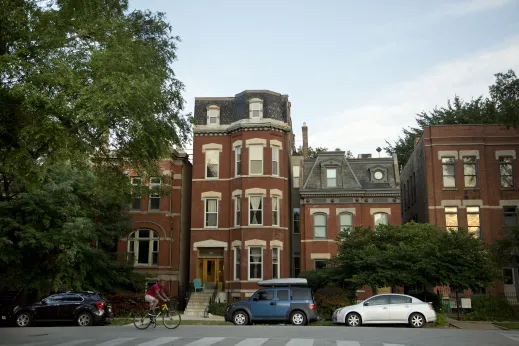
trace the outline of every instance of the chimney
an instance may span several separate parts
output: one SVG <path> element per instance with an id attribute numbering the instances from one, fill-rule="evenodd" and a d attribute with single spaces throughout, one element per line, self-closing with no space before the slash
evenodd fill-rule
<path id="1" fill-rule="evenodd" d="M 308 127 L 306 126 L 306 122 L 304 122 L 303 125 L 302 129 L 303 145 L 303 157 L 305 160 L 308 159 Z"/>

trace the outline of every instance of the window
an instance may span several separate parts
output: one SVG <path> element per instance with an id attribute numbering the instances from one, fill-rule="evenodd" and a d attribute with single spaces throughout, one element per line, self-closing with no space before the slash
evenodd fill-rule
<path id="1" fill-rule="evenodd" d="M 279 208 L 280 210 L 279 197 L 275 196 L 273 197 L 272 198 L 272 225 L 274 226 L 278 226 L 280 225 L 280 221 L 279 219 L 280 215 Z"/>
<path id="2" fill-rule="evenodd" d="M 505 206 L 504 208 L 503 206 L 504 216 L 504 226 L 507 227 L 514 227 L 518 225 L 518 208 L 513 206 Z"/>
<path id="3" fill-rule="evenodd" d="M 474 234 L 475 235 L 479 238 L 481 233 L 480 232 L 480 210 L 478 206 L 474 206 L 476 207 L 467 207 L 467 223 L 469 232 Z"/>
<path id="4" fill-rule="evenodd" d="M 249 199 L 249 210 L 250 212 L 249 225 L 261 225 L 263 224 L 262 219 L 262 214 L 263 204 L 262 206 L 263 197 L 261 196 L 250 196 Z"/>
<path id="5" fill-rule="evenodd" d="M 293 233 L 296 234 L 300 234 L 300 209 L 298 208 L 294 208 L 293 213 L 294 224 L 293 227 Z"/>
<path id="6" fill-rule="evenodd" d="M 500 173 L 501 187 L 505 188 L 514 186 L 513 171 L 513 159 L 512 157 L 508 157 L 502 156 L 504 157 L 499 157 L 500 167 Z"/>
<path id="7" fill-rule="evenodd" d="M 280 277 L 280 270 L 279 265 L 280 267 L 279 258 L 279 248 L 272 248 L 272 278 L 275 279 L 281 278 Z"/>
<path id="8" fill-rule="evenodd" d="M 219 123 L 219 115 L 220 111 L 217 106 L 212 106 L 208 108 L 207 113 L 207 124 L 210 125 L 218 125 Z"/>
<path id="9" fill-rule="evenodd" d="M 263 173 L 263 149 L 264 149 L 263 145 L 250 145 L 249 148 L 249 158 L 250 162 L 249 173 L 252 175 L 262 175 Z"/>
<path id="10" fill-rule="evenodd" d="M 458 208 L 456 207 L 445 207 L 445 212 L 446 228 L 450 230 L 457 230 L 458 228 Z"/>
<path id="11" fill-rule="evenodd" d="M 235 152 L 235 174 L 236 176 L 240 176 L 241 174 L 241 146 L 237 146 Z"/>
<path id="12" fill-rule="evenodd" d="M 412 298 L 400 295 L 391 295 L 390 298 L 390 303 L 393 304 L 408 304 L 412 303 Z"/>
<path id="13" fill-rule="evenodd" d="M 205 227 L 217 227 L 218 211 L 218 200 L 216 199 L 206 199 L 205 202 Z"/>
<path id="14" fill-rule="evenodd" d="M 289 290 L 287 289 L 279 289 L 276 291 L 277 299 L 282 301 L 285 300 L 289 300 Z"/>
<path id="15" fill-rule="evenodd" d="M 344 230 L 345 229 L 351 229 L 352 227 L 352 214 L 350 213 L 342 213 L 340 214 L 339 215 L 339 232 Z"/>
<path id="16" fill-rule="evenodd" d="M 383 225 L 387 225 L 389 224 L 388 219 L 388 214 L 386 213 L 380 212 L 378 213 L 374 213 L 374 221 L 375 227 L 382 224 Z"/>
<path id="17" fill-rule="evenodd" d="M 253 119 L 258 119 L 262 118 L 263 114 L 263 102 L 259 99 L 254 99 L 250 101 L 249 106 L 250 118 Z"/>
<path id="18" fill-rule="evenodd" d="M 139 177 L 135 177 L 131 179 L 132 188 L 133 200 L 132 198 L 131 209 L 134 210 L 141 210 L 141 191 L 140 193 L 141 178 Z"/>
<path id="19" fill-rule="evenodd" d="M 159 238 L 158 233 L 150 230 L 140 229 L 130 234 L 128 244 L 128 264 L 149 265 L 158 265 L 158 248 Z"/>
<path id="20" fill-rule="evenodd" d="M 299 188 L 300 186 L 300 166 L 294 166 L 292 167 L 293 173 L 293 187 L 295 188 Z"/>
<path id="21" fill-rule="evenodd" d="M 314 260 L 314 269 L 317 270 L 321 269 L 326 268 L 326 260 Z"/>
<path id="22" fill-rule="evenodd" d="M 263 275 L 262 261 L 263 259 L 263 248 L 261 247 L 249 247 L 249 280 L 252 279 L 262 279 Z"/>
<path id="23" fill-rule="evenodd" d="M 218 178 L 219 174 L 219 151 L 217 150 L 207 150 L 205 154 L 206 156 L 206 178 Z"/>
<path id="24" fill-rule="evenodd" d="M 277 176 L 279 175 L 279 147 L 275 146 L 273 146 L 272 149 L 272 175 Z"/>
<path id="25" fill-rule="evenodd" d="M 240 280 L 240 262 L 241 250 L 239 247 L 235 247 L 234 252 L 235 257 L 234 259 L 235 267 L 234 276 L 234 280 Z"/>
<path id="26" fill-rule="evenodd" d="M 269 301 L 274 299 L 274 290 L 272 289 L 268 289 L 266 290 L 262 290 L 255 293 L 252 297 L 253 300 L 262 301 Z"/>
<path id="27" fill-rule="evenodd" d="M 455 158 L 453 157 L 443 157 L 442 160 L 443 183 L 443 187 L 454 187 L 456 186 L 455 179 Z"/>
<path id="28" fill-rule="evenodd" d="M 326 238 L 326 223 L 327 215 L 325 214 L 314 214 L 313 218 L 314 220 L 314 238 Z"/>
<path id="29" fill-rule="evenodd" d="M 327 185 L 327 187 L 336 187 L 337 185 L 336 172 L 338 171 L 335 169 L 326 169 Z"/>
<path id="30" fill-rule="evenodd" d="M 384 305 L 390 304 L 390 296 L 388 295 L 383 295 L 381 296 L 376 296 L 366 301 L 370 307 L 371 306 Z"/>
<path id="31" fill-rule="evenodd" d="M 293 259 L 294 267 L 294 277 L 298 277 L 298 274 L 299 276 L 301 270 L 300 259 L 300 254 L 295 254 Z"/>
<path id="32" fill-rule="evenodd" d="M 506 285 L 514 285 L 513 269 L 511 268 L 503 268 L 503 276 L 505 277 L 503 283 Z"/>
<path id="33" fill-rule="evenodd" d="M 240 226 L 241 224 L 241 212 L 240 214 L 241 208 L 241 197 L 236 197 L 235 200 L 235 226 Z"/>
<path id="34" fill-rule="evenodd" d="M 151 193 L 150 194 L 149 209 L 152 210 L 159 210 L 160 208 L 160 198 L 161 200 L 160 193 L 161 179 L 159 178 L 151 178 L 150 181 L 150 189 Z"/>
<path id="35" fill-rule="evenodd" d="M 476 162 L 476 157 L 472 156 L 468 156 L 470 157 L 463 157 L 464 167 L 464 181 L 465 187 L 474 187 L 477 185 Z"/>

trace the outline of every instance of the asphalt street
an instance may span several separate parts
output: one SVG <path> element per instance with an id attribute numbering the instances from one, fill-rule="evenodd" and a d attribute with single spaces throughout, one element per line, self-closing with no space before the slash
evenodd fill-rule
<path id="1" fill-rule="evenodd" d="M 447 329 L 416 329 L 392 327 L 361 327 L 357 328 L 341 327 L 305 327 L 283 326 L 184 326 L 180 325 L 176 330 L 169 330 L 161 326 L 144 330 L 138 330 L 132 326 L 76 327 L 50 327 L 0 328 L 0 345 L 83 346 L 162 346 L 279 346 L 283 345 L 292 346 L 405 346 L 422 345 L 431 346 L 474 345 L 519 346 L 519 331 L 486 331 Z"/>

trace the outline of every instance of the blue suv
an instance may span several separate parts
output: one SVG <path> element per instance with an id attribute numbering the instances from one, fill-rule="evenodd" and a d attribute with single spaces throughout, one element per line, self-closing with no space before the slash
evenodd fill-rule
<path id="1" fill-rule="evenodd" d="M 236 325 L 246 325 L 254 323 L 283 322 L 295 325 L 306 325 L 310 322 L 316 321 L 318 317 L 312 291 L 307 285 L 307 279 L 285 278 L 287 279 L 278 279 L 259 281 L 257 285 L 264 288 L 258 290 L 250 297 L 248 301 L 239 301 L 228 305 L 224 315 L 225 321 L 233 322 Z"/>

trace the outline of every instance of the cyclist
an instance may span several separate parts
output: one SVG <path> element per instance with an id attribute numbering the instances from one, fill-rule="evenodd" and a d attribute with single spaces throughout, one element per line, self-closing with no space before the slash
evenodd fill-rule
<path id="1" fill-rule="evenodd" d="M 164 294 L 163 285 L 166 283 L 162 280 L 159 280 L 159 281 L 147 290 L 145 297 L 145 301 L 149 303 L 150 307 L 149 308 L 149 312 L 152 316 L 154 311 L 154 310 L 158 303 L 160 299 L 164 301 L 170 301 L 168 297 Z"/>

